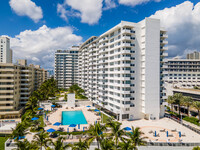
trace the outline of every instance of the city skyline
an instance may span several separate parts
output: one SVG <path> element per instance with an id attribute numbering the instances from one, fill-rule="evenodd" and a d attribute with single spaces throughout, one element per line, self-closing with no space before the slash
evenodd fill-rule
<path id="1" fill-rule="evenodd" d="M 137 22 L 145 18 L 150 16 L 161 19 L 161 25 L 165 27 L 168 32 L 169 38 L 169 57 L 181 56 L 185 56 L 185 54 L 196 50 L 200 47 L 198 39 L 200 31 L 198 27 L 200 23 L 200 11 L 199 13 L 200 4 L 197 0 L 187 1 L 180 0 L 178 1 L 155 0 L 141 1 L 128 1 L 121 0 L 117 1 L 105 0 L 99 0 L 95 1 L 85 0 L 79 5 L 75 1 L 65 0 L 65 2 L 62 0 L 56 2 L 50 1 L 46 6 L 46 2 L 42 2 L 38 0 L 28 0 L 24 4 L 24 0 L 20 0 L 17 4 L 14 0 L 3 1 L 1 7 L 1 17 L 0 26 L 1 28 L 0 35 L 8 35 L 11 39 L 11 47 L 13 50 L 13 63 L 18 59 L 27 59 L 31 63 L 37 64 L 47 69 L 53 69 L 54 55 L 55 51 L 59 49 L 64 50 L 69 48 L 73 45 L 81 44 L 90 37 L 100 35 L 113 26 L 117 25 L 121 20 L 126 21 Z M 89 7 L 85 7 L 86 2 Z M 94 9 L 90 9 L 92 5 Z"/>

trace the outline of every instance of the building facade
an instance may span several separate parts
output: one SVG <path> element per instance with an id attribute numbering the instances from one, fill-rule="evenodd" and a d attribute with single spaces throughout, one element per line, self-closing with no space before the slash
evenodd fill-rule
<path id="1" fill-rule="evenodd" d="M 200 60 L 200 52 L 195 51 L 195 52 L 187 54 L 187 59 L 195 59 Z"/>
<path id="2" fill-rule="evenodd" d="M 165 83 L 166 93 L 167 96 L 172 95 L 173 95 L 173 88 L 193 88 L 196 86 L 200 87 L 200 60 L 194 59 L 167 59 L 164 65 L 164 68 L 166 73 L 164 79 Z"/>
<path id="3" fill-rule="evenodd" d="M 78 56 L 79 48 L 78 46 L 74 46 L 70 49 L 72 50 L 57 50 L 55 54 L 55 74 L 54 78 L 56 79 L 58 83 L 58 87 L 61 88 L 67 89 L 68 88 L 72 85 L 77 83 L 78 78 Z"/>
<path id="4" fill-rule="evenodd" d="M 16 118 L 20 117 L 20 115 L 31 93 L 41 85 L 44 80 L 47 78 L 42 75 L 46 73 L 46 71 L 40 68 L 39 69 L 34 66 L 35 65 L 29 65 L 28 67 L 26 60 L 19 60 L 17 64 L 7 63 L 1 63 L 0 66 L 0 119 L 9 118 Z M 36 76 L 35 77 L 36 72 L 40 72 L 41 76 L 40 77 Z M 40 85 L 36 84 L 37 81 L 38 83 L 38 79 L 40 81 Z"/>
<path id="5" fill-rule="evenodd" d="M 79 75 L 78 80 L 79 85 L 84 89 L 87 97 L 95 104 L 111 112 L 116 115 L 117 119 L 121 120 L 126 119 L 139 119 L 143 118 L 152 119 L 159 119 L 160 115 L 160 107 L 162 100 L 163 93 L 165 92 L 163 86 L 163 69 L 164 57 L 168 55 L 164 51 L 168 49 L 164 46 L 168 43 L 166 40 L 167 36 L 165 30 L 160 27 L 160 21 L 156 19 L 146 18 L 144 20 L 138 23 L 126 22 L 123 21 L 98 37 L 93 36 L 86 41 L 80 46 L 78 64 Z"/>
<path id="6" fill-rule="evenodd" d="M 12 50 L 10 48 L 10 39 L 6 37 L 0 37 L 0 63 L 12 63 Z"/>

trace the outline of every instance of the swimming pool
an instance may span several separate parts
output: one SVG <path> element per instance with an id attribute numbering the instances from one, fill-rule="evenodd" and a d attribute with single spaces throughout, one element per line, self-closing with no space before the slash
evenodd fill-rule
<path id="1" fill-rule="evenodd" d="M 88 124 L 82 111 L 63 111 L 62 114 L 62 120 L 61 124 L 63 125 L 78 124 L 76 125 L 81 124 Z"/>

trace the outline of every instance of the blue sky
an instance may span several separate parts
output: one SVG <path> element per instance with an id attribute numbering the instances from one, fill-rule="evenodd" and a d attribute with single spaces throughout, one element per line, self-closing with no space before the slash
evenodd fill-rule
<path id="1" fill-rule="evenodd" d="M 169 57 L 179 56 L 183 56 L 188 52 L 196 50 L 200 47 L 198 37 L 200 31 L 199 29 L 186 32 L 184 36 L 180 38 L 176 38 L 188 28 L 196 28 L 200 26 L 200 5 L 198 0 L 187 1 L 181 0 L 2 0 L 0 7 L 0 35 L 8 35 L 11 39 L 11 46 L 14 52 L 14 60 L 20 58 L 26 58 L 31 63 L 39 64 L 47 69 L 53 67 L 53 54 L 56 49 L 66 49 L 73 45 L 79 44 L 83 42 L 88 38 L 93 35 L 97 36 L 103 33 L 117 24 L 122 20 L 134 22 L 138 22 L 152 15 L 157 18 L 160 18 L 162 25 L 166 27 L 169 32 Z M 197 37 L 190 40 L 193 41 L 188 42 L 189 37 Z M 182 46 L 181 43 L 188 43 Z M 190 20 L 191 16 L 193 19 Z"/>

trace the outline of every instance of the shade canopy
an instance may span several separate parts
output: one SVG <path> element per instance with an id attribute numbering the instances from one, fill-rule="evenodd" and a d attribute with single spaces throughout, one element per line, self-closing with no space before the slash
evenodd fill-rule
<path id="1" fill-rule="evenodd" d="M 69 127 L 76 127 L 76 124 L 70 124 Z"/>
<path id="2" fill-rule="evenodd" d="M 57 130 L 55 130 L 51 128 L 47 130 L 47 132 L 51 132 L 49 133 L 54 132 Z"/>
<path id="3" fill-rule="evenodd" d="M 55 107 L 57 105 L 51 105 L 51 107 Z"/>
<path id="4" fill-rule="evenodd" d="M 32 121 L 37 120 L 40 118 L 35 117 L 30 120 L 34 120 Z"/>
<path id="5" fill-rule="evenodd" d="M 38 108 L 38 110 L 43 110 L 43 108 Z"/>
<path id="6" fill-rule="evenodd" d="M 61 125 L 61 123 L 59 122 L 57 122 L 52 125 L 57 126 Z"/>
<path id="7" fill-rule="evenodd" d="M 132 129 L 130 127 L 129 127 L 122 128 L 126 131 L 130 131 Z"/>
<path id="8" fill-rule="evenodd" d="M 89 108 L 90 107 L 92 106 L 87 105 L 89 106 L 85 106 Z"/>
<path id="9" fill-rule="evenodd" d="M 97 109 L 93 110 L 96 112 L 99 112 L 99 110 Z"/>

